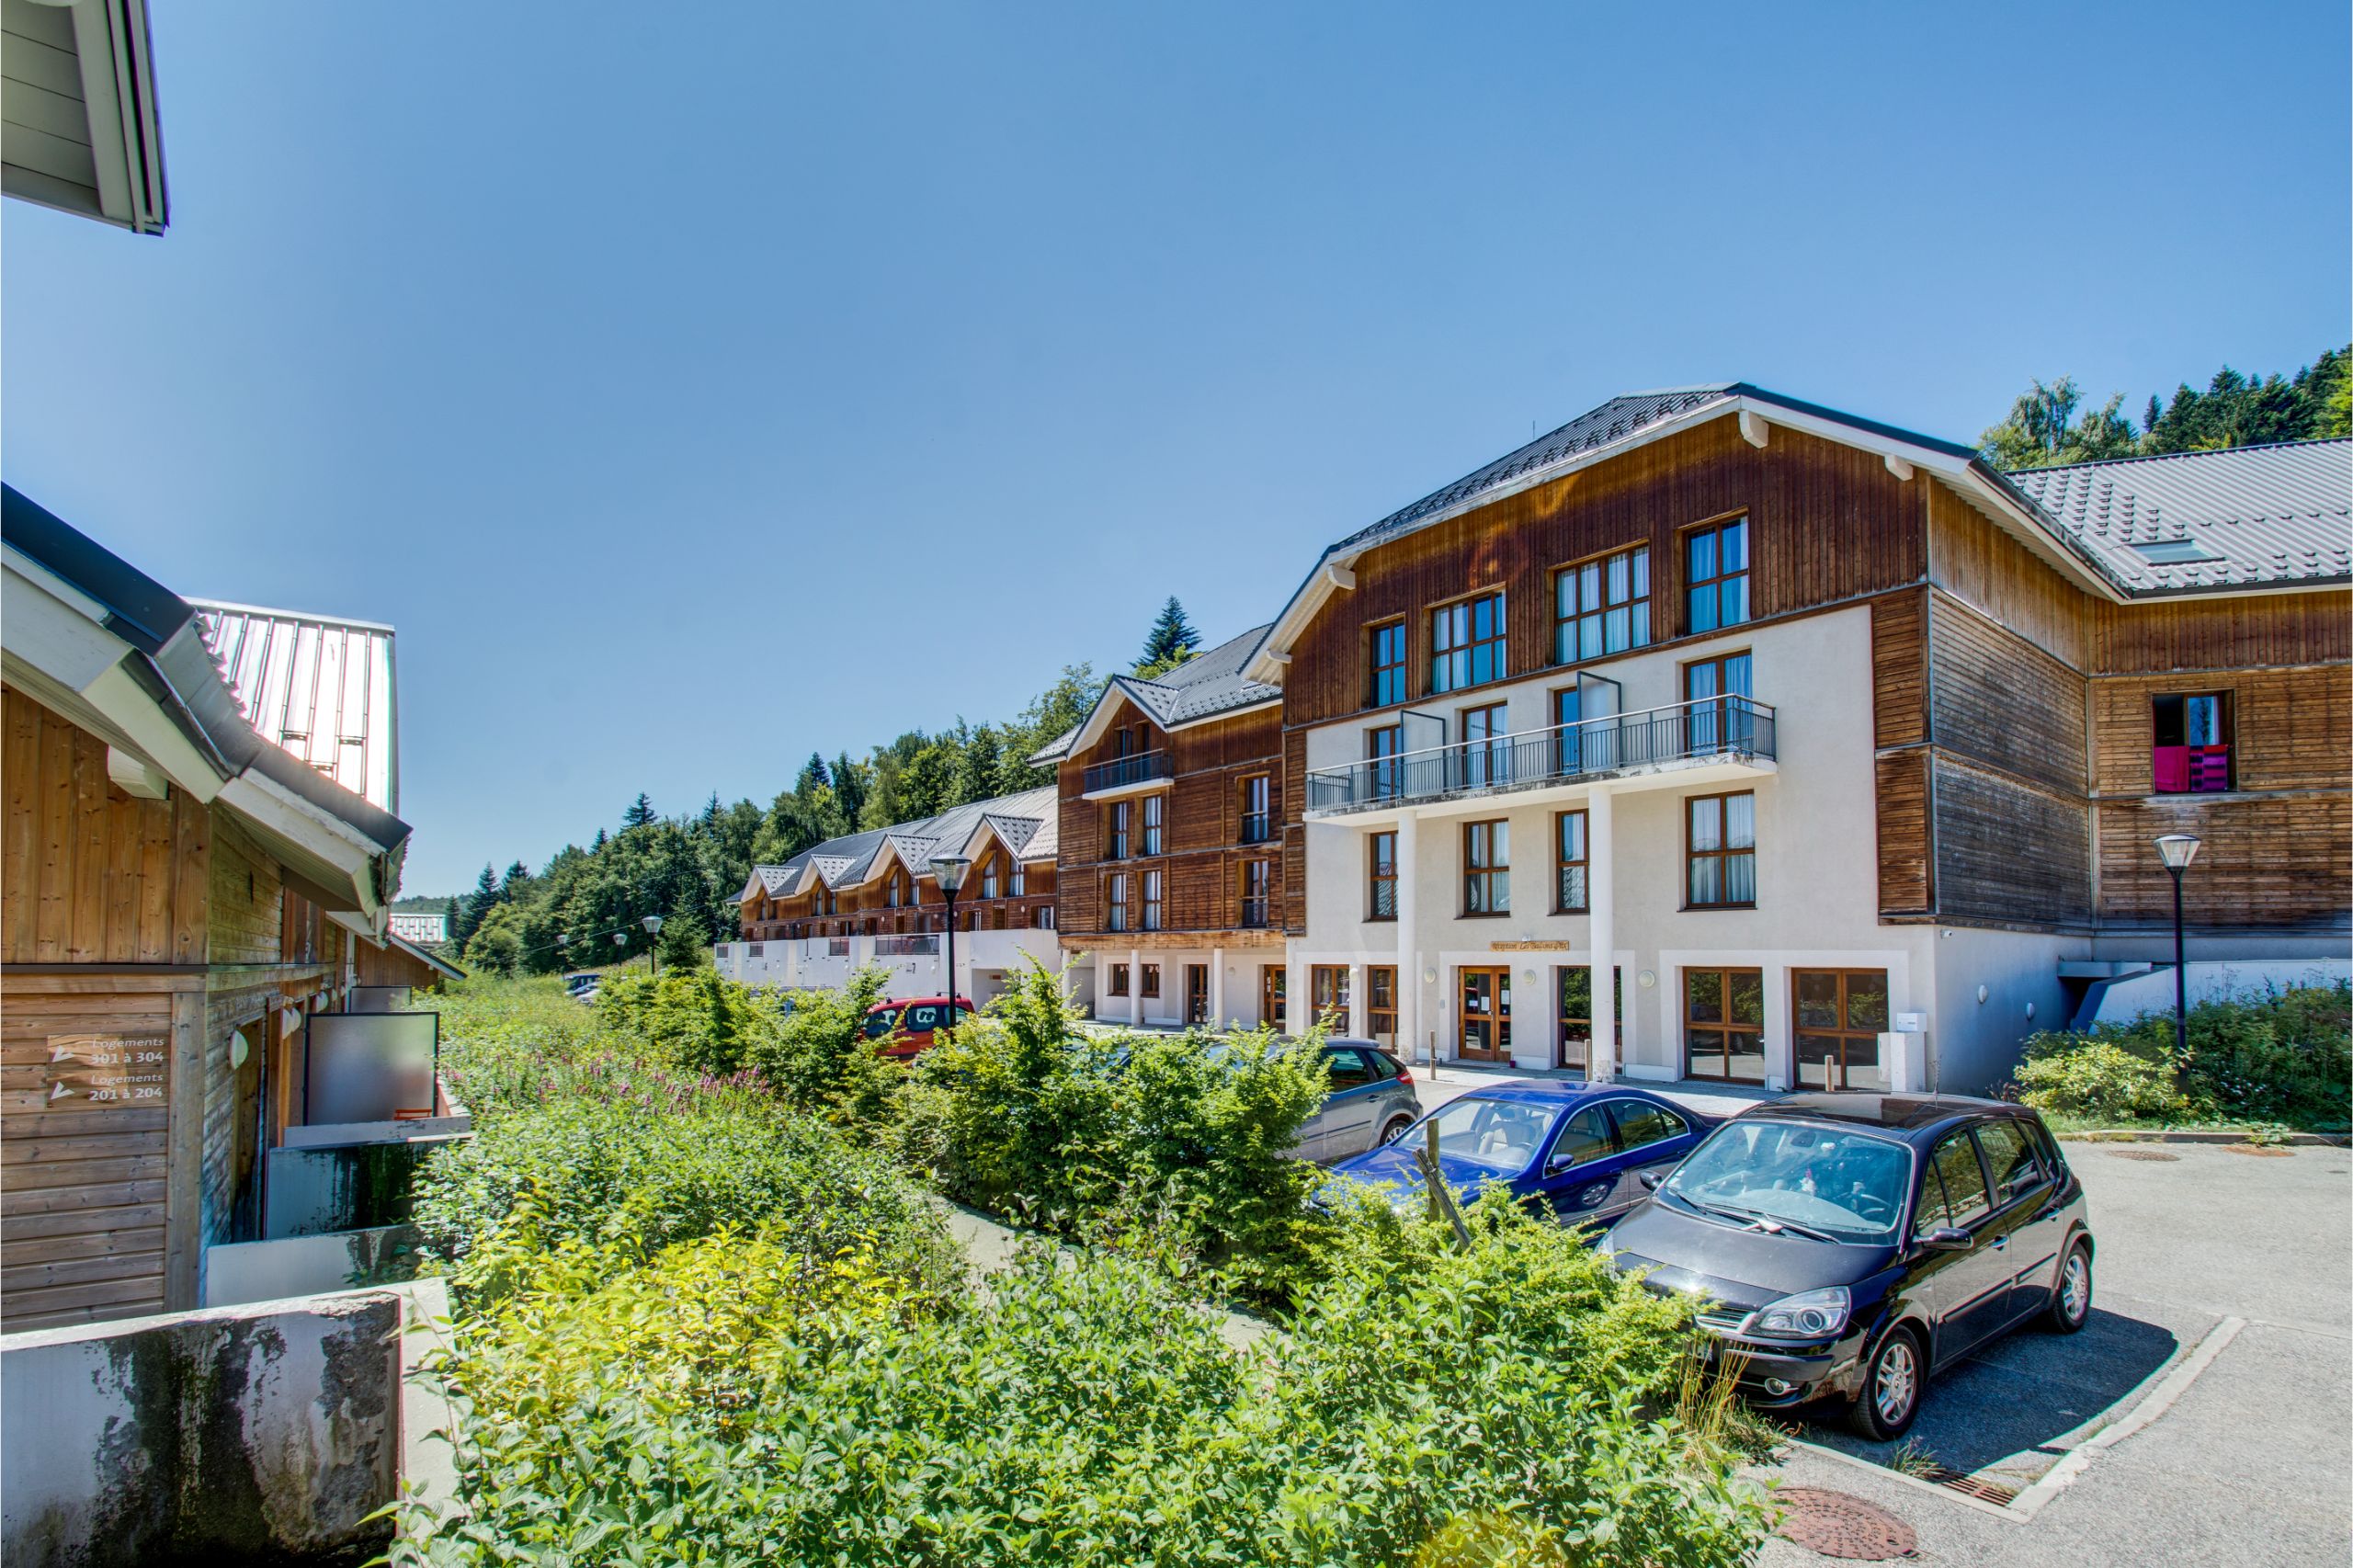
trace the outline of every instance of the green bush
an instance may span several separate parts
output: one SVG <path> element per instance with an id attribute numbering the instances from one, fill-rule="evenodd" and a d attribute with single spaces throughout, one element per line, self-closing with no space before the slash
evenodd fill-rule
<path id="1" fill-rule="evenodd" d="M 607 980 L 599 988 L 595 1005 L 609 1031 L 651 1042 L 655 1060 L 699 1073 L 726 1076 L 745 1067 L 757 1036 L 772 1020 L 774 1006 L 707 966 L 669 970 L 657 977 L 641 975 Z"/>
<path id="2" fill-rule="evenodd" d="M 859 970 L 841 990 L 793 993 L 790 1013 L 764 1017 L 749 1059 L 767 1083 L 794 1107 L 858 1125 L 873 1125 L 886 1119 L 888 1098 L 904 1076 L 904 1068 L 880 1054 L 881 1042 L 865 1038 L 866 1013 L 882 998 L 888 973 L 878 968 Z"/>
<path id="3" fill-rule="evenodd" d="M 412 1506 L 395 1562 L 651 1564 L 748 1562 L 999 1565 L 1502 1563 L 1728 1565 L 1751 1558 L 1768 1520 L 1761 1494 L 1677 1421 L 1666 1398 L 1688 1337 L 1685 1310 L 1616 1278 L 1570 1233 L 1495 1201 L 1473 1208 L 1474 1245 L 1461 1254 L 1403 1223 L 1344 1246 L 1349 1263 L 1303 1301 L 1299 1334 L 1237 1351 L 1148 1264 L 1110 1254 L 1061 1260 L 1035 1246 L 966 1307 L 893 1311 L 865 1275 L 808 1295 L 758 1287 L 765 1311 L 737 1312 L 710 1252 L 689 1254 L 669 1274 L 711 1326 L 666 1340 L 643 1326 L 662 1288 L 650 1276 L 601 1289 L 568 1321 L 556 1314 L 465 1350 L 451 1369 L 467 1415 L 459 1452 L 460 1513 L 438 1522 Z M 520 1372 L 541 1346 L 561 1358 L 541 1392 Z"/>
<path id="4" fill-rule="evenodd" d="M 2103 1025 L 2091 1031 L 2046 1031 L 2029 1038 L 2018 1080 L 2021 1099 L 2040 1108 L 2098 1117 L 2262 1122 L 2340 1131 L 2353 1116 L 2353 989 L 2341 983 L 2328 987 L 2300 987 L 2199 1003 L 2187 1014 L 2188 1053 L 2177 1054 L 2171 1012 L 2149 1013 L 2124 1026 Z"/>

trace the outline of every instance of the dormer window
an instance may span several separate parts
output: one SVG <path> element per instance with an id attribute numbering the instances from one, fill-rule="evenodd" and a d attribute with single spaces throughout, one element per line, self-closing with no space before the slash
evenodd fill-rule
<path id="1" fill-rule="evenodd" d="M 2154 565 L 2169 565 L 2220 562 L 2226 558 L 2196 539 L 2185 537 L 2136 543 L 2130 547 L 2148 563 Z"/>

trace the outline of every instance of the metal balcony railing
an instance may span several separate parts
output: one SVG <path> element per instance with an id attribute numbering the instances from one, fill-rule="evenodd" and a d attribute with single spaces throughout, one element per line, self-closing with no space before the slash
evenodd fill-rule
<path id="1" fill-rule="evenodd" d="M 1744 697 L 1727 696 L 1697 699 L 1642 711 L 1423 749 L 1312 772 L 1306 778 L 1308 810 L 1336 812 L 1575 781 L 1667 761 L 1713 757 L 1773 758 L 1776 755 L 1775 710 Z"/>
<path id="2" fill-rule="evenodd" d="M 1240 900 L 1239 927 L 1245 929 L 1264 929 L 1269 926 L 1269 899 L 1266 897 L 1245 897 Z"/>
<path id="3" fill-rule="evenodd" d="M 1166 750 L 1155 750 L 1090 766 L 1084 772 L 1084 792 L 1090 793 L 1173 777 L 1170 755 Z"/>

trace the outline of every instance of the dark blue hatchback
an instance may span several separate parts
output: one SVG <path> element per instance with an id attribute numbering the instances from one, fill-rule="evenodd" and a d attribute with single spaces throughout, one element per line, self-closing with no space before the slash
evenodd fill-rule
<path id="1" fill-rule="evenodd" d="M 1425 1147 L 1431 1123 L 1438 1127 L 1439 1169 L 1450 1190 L 1466 1201 L 1489 1184 L 1500 1184 L 1520 1199 L 1542 1201 L 1564 1222 L 1607 1224 L 1648 1196 L 1639 1178 L 1644 1171 L 1672 1167 L 1717 1123 L 1649 1091 L 1616 1085 L 1534 1082 L 1499 1085 L 1469 1092 L 1422 1119 L 1392 1143 L 1337 1164 L 1332 1174 L 1367 1186 L 1390 1186 L 1400 1207 L 1421 1201 L 1423 1179 L 1415 1151 Z"/>

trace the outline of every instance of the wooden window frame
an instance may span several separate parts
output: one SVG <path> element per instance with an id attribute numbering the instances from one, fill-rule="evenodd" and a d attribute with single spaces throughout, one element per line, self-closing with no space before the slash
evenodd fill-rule
<path id="1" fill-rule="evenodd" d="M 1130 858 L 1132 846 L 1132 798 L 1106 802 L 1105 833 L 1106 858 L 1116 861 Z"/>
<path id="2" fill-rule="evenodd" d="M 1462 785 L 1470 789 L 1511 782 L 1512 772 L 1510 745 L 1495 744 L 1510 733 L 1508 702 L 1498 700 L 1457 709 L 1457 754 L 1461 759 Z M 1477 718 L 1489 726 L 1476 740 L 1472 738 L 1472 719 Z"/>
<path id="3" fill-rule="evenodd" d="M 1002 878 L 1000 872 L 1001 856 L 993 852 L 983 861 L 980 889 L 981 897 L 984 900 L 993 900 L 1002 896 Z"/>
<path id="4" fill-rule="evenodd" d="M 1383 708 L 1411 700 L 1407 673 L 1410 662 L 1409 633 L 1406 619 L 1402 615 L 1370 623 L 1366 629 L 1365 654 L 1367 676 L 1365 693 L 1367 708 Z M 1381 656 L 1382 636 L 1392 630 L 1396 634 L 1394 661 L 1383 663 Z"/>
<path id="5" fill-rule="evenodd" d="M 1269 771 L 1257 771 L 1242 776 L 1237 781 L 1238 810 L 1237 842 L 1245 846 L 1256 846 L 1273 842 L 1276 829 L 1274 797 Z M 1250 808 L 1254 786 L 1263 794 L 1263 805 L 1255 812 Z M 1258 824 L 1256 835 L 1251 832 L 1254 817 Z"/>
<path id="6" fill-rule="evenodd" d="M 1140 930 L 1155 931 L 1162 929 L 1163 905 L 1163 873 L 1157 869 L 1149 869 L 1142 872 L 1141 914 L 1142 923 Z"/>
<path id="7" fill-rule="evenodd" d="M 1378 1044 L 1384 1032 L 1392 1043 L 1385 1049 L 1395 1050 L 1400 1009 L 1398 1004 L 1398 970 L 1396 965 L 1367 965 L 1367 1035 Z M 1381 1006 L 1382 977 L 1386 978 L 1388 1006 Z"/>
<path id="8" fill-rule="evenodd" d="M 1472 689 L 1510 678 L 1508 635 L 1508 596 L 1504 586 L 1498 585 L 1468 593 L 1429 607 L 1424 615 L 1429 639 L 1427 694 L 1432 696 Z M 1451 617 L 1458 609 L 1465 614 L 1465 640 L 1458 645 L 1440 647 L 1439 617 Z M 1491 634 L 1485 637 L 1475 636 L 1478 606 L 1491 598 L 1495 603 Z M 1466 678 L 1460 682 L 1439 681 L 1440 663 L 1459 657 L 1464 661 Z M 1493 668 L 1483 679 L 1477 675 L 1478 650 L 1493 647 Z"/>
<path id="9" fill-rule="evenodd" d="M 1751 514 L 1743 510 L 1687 526 L 1677 532 L 1677 568 L 1681 589 L 1682 633 L 1687 636 L 1708 635 L 1749 624 L 1756 619 L 1754 591 L 1755 532 Z M 1691 571 L 1691 552 L 1695 540 L 1708 535 L 1715 536 L 1715 572 L 1709 576 L 1697 576 Z M 1724 570 L 1723 533 L 1732 528 L 1739 529 L 1743 562 L 1737 570 Z M 1743 611 L 1736 619 L 1725 619 L 1722 611 L 1723 585 L 1738 580 Z M 1715 617 L 1708 626 L 1697 626 L 1693 608 L 1702 589 L 1710 591 Z"/>
<path id="10" fill-rule="evenodd" d="M 1463 824 L 1460 842 L 1461 856 L 1461 918 L 1507 918 L 1511 913 L 1509 885 L 1510 866 L 1509 822 L 1508 818 L 1481 820 Z M 1483 886 L 1491 907 L 1483 909 L 1474 908 L 1474 878 Z M 1498 865 L 1494 859 L 1497 828 L 1502 831 L 1502 860 Z M 1478 861 L 1481 831 L 1484 831 L 1486 862 Z M 1493 907 L 1495 890 L 1499 884 L 1504 892 L 1501 907 Z"/>
<path id="11" fill-rule="evenodd" d="M 1756 1078 L 1733 1077 L 1729 1072 L 1733 1034 L 1754 1036 L 1758 1056 L 1765 1055 L 1763 969 L 1751 966 L 1700 965 L 1685 967 L 1677 976 L 1685 999 L 1681 1014 L 1684 1077 L 1703 1077 L 1708 1081 L 1761 1085 L 1769 1074 L 1769 1066 Z M 1695 1021 L 1691 1017 L 1690 977 L 1696 974 L 1717 974 L 1724 1019 L 1720 1022 Z M 1720 1074 L 1699 1074 L 1692 1072 L 1693 1051 L 1690 1037 L 1694 1028 L 1723 1034 L 1726 1043 L 1718 1055 L 1726 1071 Z M 1754 976 L 1757 982 L 1760 1019 L 1756 1024 L 1735 1023 L 1731 1020 L 1732 979 L 1735 976 Z"/>
<path id="12" fill-rule="evenodd" d="M 1163 852 L 1166 794 L 1155 790 L 1142 797 L 1139 827 L 1142 857 L 1154 857 Z"/>
<path id="13" fill-rule="evenodd" d="M 1657 642 L 1656 582 L 1652 567 L 1650 541 L 1643 540 L 1600 551 L 1555 567 L 1549 575 L 1554 627 L 1550 649 L 1553 665 L 1577 665 L 1636 651 Z M 1622 602 L 1610 599 L 1610 565 L 1621 558 L 1627 562 L 1628 594 Z M 1626 610 L 1627 640 L 1620 647 L 1609 646 L 1608 619 L 1612 610 Z M 1587 605 L 1582 586 L 1583 575 L 1593 571 L 1597 602 Z M 1563 612 L 1563 583 L 1577 584 L 1575 607 Z M 1595 628 L 1596 646 L 1588 653 L 1583 633 L 1587 621 Z"/>
<path id="14" fill-rule="evenodd" d="M 1110 965 L 1107 994 L 1115 997 L 1127 997 L 1130 994 L 1130 966 L 1124 962 L 1115 962 Z"/>
<path id="15" fill-rule="evenodd" d="M 1396 760 L 1404 755 L 1402 722 L 1369 728 L 1366 732 L 1366 759 L 1370 766 L 1369 782 L 1374 799 L 1390 799 L 1403 792 L 1403 763 Z M 1385 736 L 1392 744 L 1385 753 L 1381 744 Z"/>
<path id="16" fill-rule="evenodd" d="M 1573 869 L 1584 874 L 1589 871 L 1589 819 L 1586 809 L 1580 808 L 1555 812 L 1553 839 L 1556 864 L 1554 915 L 1586 915 L 1589 911 L 1589 875 L 1580 877 L 1584 896 L 1572 904 L 1567 895 L 1568 873 Z M 1573 817 L 1577 823 L 1576 836 L 1579 854 L 1573 858 L 1567 854 L 1567 826 Z"/>
<path id="17" fill-rule="evenodd" d="M 1311 1006 L 1316 1022 L 1323 1023 L 1329 1016 L 1334 1021 L 1325 1025 L 1328 1031 L 1344 1034 L 1347 1030 L 1351 1009 L 1350 965 L 1311 965 Z"/>
<path id="18" fill-rule="evenodd" d="M 1367 901 L 1365 921 L 1393 924 L 1397 920 L 1396 897 L 1398 869 L 1395 861 L 1397 832 L 1392 828 L 1369 832 L 1366 835 L 1368 864 Z M 1385 862 L 1381 858 L 1380 840 L 1389 839 L 1390 858 Z M 1388 912 L 1381 913 L 1381 889 L 1388 889 Z"/>
<path id="19" fill-rule="evenodd" d="M 1892 1025 L 1893 994 L 1891 975 L 1885 969 L 1808 966 L 1789 971 L 1790 1035 L 1790 1082 L 1800 1093 L 1810 1087 L 1844 1089 L 1849 1085 L 1847 1061 L 1848 1041 L 1869 1039 L 1876 1052 L 1880 1029 L 1865 1029 L 1852 1026 L 1847 987 L 1851 978 L 1869 976 L 1877 978 L 1886 1002 L 1887 1024 Z M 1799 986 L 1802 976 L 1824 975 L 1835 977 L 1837 1026 L 1808 1026 L 1802 1021 Z M 1804 1062 L 1800 1051 L 1801 1038 L 1831 1038 L 1838 1040 L 1838 1083 L 1830 1085 L 1826 1072 L 1824 1085 L 1808 1085 L 1804 1078 Z M 1888 1063 L 1882 1059 L 1875 1064 L 1884 1078 Z"/>
<path id="20" fill-rule="evenodd" d="M 1272 929 L 1272 860 L 1266 857 L 1251 857 L 1241 861 L 1238 867 L 1239 886 L 1236 929 Z M 1254 924 L 1249 917 L 1254 902 L 1259 906 L 1260 920 Z M 1250 890 L 1255 872 L 1261 891 L 1255 897 Z"/>
<path id="21" fill-rule="evenodd" d="M 1122 934 L 1129 930 L 1128 872 L 1113 872 L 1107 878 L 1105 895 L 1105 930 Z"/>
<path id="22" fill-rule="evenodd" d="M 1160 983 L 1161 966 L 1158 962 L 1142 962 L 1139 965 L 1141 971 L 1138 980 L 1140 1000 L 1159 1000 L 1161 994 Z"/>
<path id="23" fill-rule="evenodd" d="M 1756 908 L 1756 853 L 1755 790 L 1745 790 L 1685 796 L 1682 809 L 1684 834 L 1684 863 L 1681 908 L 1686 911 Z M 1696 861 L 1708 858 L 1719 861 L 1718 888 L 1728 889 L 1731 881 L 1725 872 L 1731 859 L 1743 856 L 1748 858 L 1751 896 L 1745 901 L 1722 900 L 1702 903 L 1692 899 L 1692 870 Z M 1692 808 L 1703 801 L 1719 801 L 1719 846 L 1711 850 L 1695 850 L 1692 841 Z M 1730 801 L 1743 797 L 1750 800 L 1750 843 L 1745 847 L 1730 846 Z"/>
<path id="24" fill-rule="evenodd" d="M 2151 692 L 2149 698 L 2150 722 L 2151 795 L 2169 799 L 2188 799 L 2235 790 L 2238 787 L 2234 689 L 2227 687 L 2191 690 Z M 2215 700 L 2222 740 L 2217 746 L 2192 745 L 2188 741 L 2188 704 L 2206 698 Z M 2177 747 L 2161 746 L 2157 739 L 2158 703 L 2174 700 L 2182 704 L 2181 721 L 2183 740 Z M 2158 761 L 2160 751 L 2178 749 L 2184 753 L 2187 788 L 2165 789 L 2160 785 Z M 2223 780 L 2221 790 L 2197 789 L 2199 759 L 2193 754 L 2219 750 L 2222 753 Z"/>

